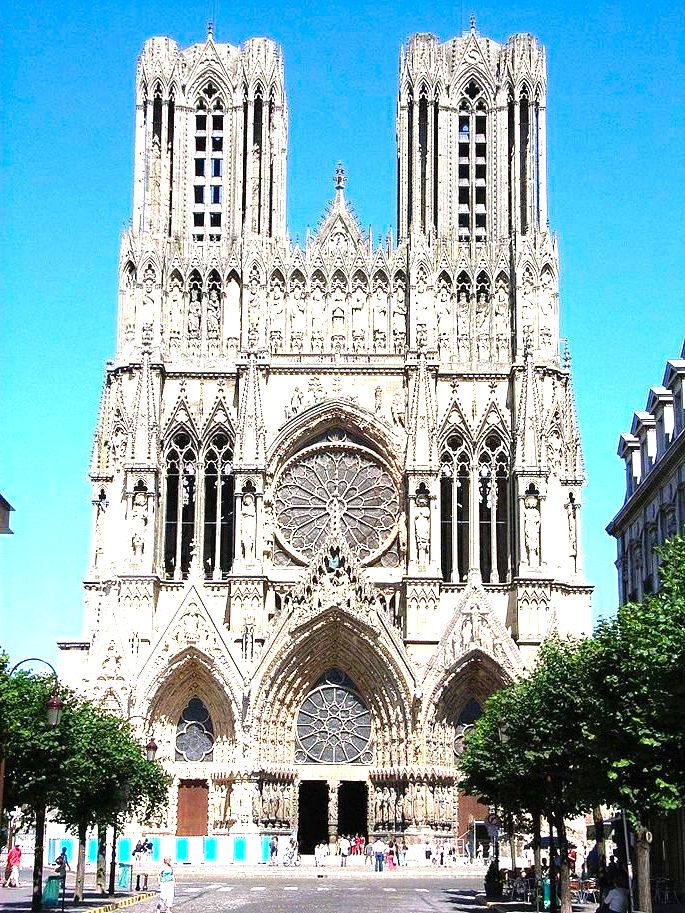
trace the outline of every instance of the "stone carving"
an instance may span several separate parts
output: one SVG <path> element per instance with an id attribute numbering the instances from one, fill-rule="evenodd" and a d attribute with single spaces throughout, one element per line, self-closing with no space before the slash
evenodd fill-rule
<path id="1" fill-rule="evenodd" d="M 524 540 L 527 564 L 531 567 L 539 567 L 540 563 L 540 507 L 539 496 L 532 494 L 527 494 L 524 499 Z"/>
<path id="2" fill-rule="evenodd" d="M 249 492 L 243 493 L 241 513 L 241 550 L 243 559 L 246 564 L 250 564 L 254 561 L 255 557 L 256 523 L 256 505 L 254 493 Z"/>
<path id="3" fill-rule="evenodd" d="M 201 293 L 199 287 L 193 287 L 190 291 L 190 299 L 188 307 L 187 335 L 190 340 L 199 340 L 201 331 L 201 322 L 202 310 L 200 297 Z"/>
<path id="4" fill-rule="evenodd" d="M 431 511 L 429 498 L 424 495 L 420 495 L 416 498 L 415 517 L 414 524 L 417 553 L 417 562 L 420 570 L 426 570 L 429 564 Z"/>
<path id="5" fill-rule="evenodd" d="M 573 493 L 569 492 L 569 501 L 566 502 L 565 507 L 567 515 L 569 546 L 569 554 L 572 560 L 572 568 L 574 572 L 577 571 L 578 544 L 578 512 L 579 506 Z"/>
<path id="6" fill-rule="evenodd" d="M 219 340 L 221 334 L 220 330 L 221 312 L 221 305 L 218 287 L 212 287 L 209 292 L 207 306 L 207 337 L 210 342 L 215 343 Z"/>
<path id="7" fill-rule="evenodd" d="M 131 546 L 134 559 L 143 557 L 145 548 L 146 530 L 148 522 L 148 498 L 147 491 L 143 490 L 134 492 L 132 504 L 132 531 Z"/>

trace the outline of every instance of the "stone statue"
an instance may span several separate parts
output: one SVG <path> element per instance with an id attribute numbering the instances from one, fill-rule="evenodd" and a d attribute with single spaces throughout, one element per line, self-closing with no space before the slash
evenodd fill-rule
<path id="1" fill-rule="evenodd" d="M 198 287 L 192 287 L 190 293 L 190 299 L 188 309 L 188 315 L 187 332 L 189 339 L 197 340 L 200 338 L 201 320 L 201 308 L 200 291 Z"/>
<path id="2" fill-rule="evenodd" d="M 291 333 L 292 337 L 298 335 L 302 338 L 305 331 L 305 306 L 304 287 L 303 280 L 297 275 L 291 277 L 289 297 L 292 302 L 292 306 L 290 310 L 290 319 Z"/>
<path id="3" fill-rule="evenodd" d="M 540 521 L 539 498 L 535 495 L 527 495 L 524 499 L 524 539 L 527 563 L 531 567 L 538 567 L 540 563 Z"/>
<path id="4" fill-rule="evenodd" d="M 207 339 L 216 342 L 220 336 L 220 316 L 221 306 L 219 296 L 219 292 L 216 287 L 212 287 L 209 292 L 207 308 Z"/>
<path id="5" fill-rule="evenodd" d="M 567 513 L 569 544 L 569 554 L 572 560 L 574 572 L 577 570 L 577 556 L 578 552 L 577 545 L 577 518 L 578 504 L 572 492 L 569 495 L 569 501 L 564 505 Z"/>
<path id="6" fill-rule="evenodd" d="M 255 554 L 256 522 L 256 509 L 255 496 L 251 492 L 243 493 L 241 516 L 241 544 L 242 556 L 246 563 L 254 562 Z"/>
<path id="7" fill-rule="evenodd" d="M 382 394 L 382 387 L 378 385 L 375 389 L 374 406 L 376 414 L 381 414 L 383 409 Z"/>
<path id="8" fill-rule="evenodd" d="M 423 494 L 416 498 L 415 519 L 414 524 L 417 553 L 417 562 L 420 570 L 426 570 L 429 562 L 430 535 L 431 512 L 429 498 Z"/>
<path id="9" fill-rule="evenodd" d="M 146 491 L 136 491 L 133 497 L 132 508 L 132 536 L 131 545 L 134 558 L 139 558 L 143 556 L 145 545 L 145 533 L 148 522 L 147 511 L 148 505 Z"/>

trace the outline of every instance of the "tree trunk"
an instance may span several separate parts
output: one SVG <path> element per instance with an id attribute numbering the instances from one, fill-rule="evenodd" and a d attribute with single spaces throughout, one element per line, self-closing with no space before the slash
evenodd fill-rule
<path id="1" fill-rule="evenodd" d="M 548 821 L 550 842 L 549 849 L 549 856 L 548 875 L 550 883 L 550 913 L 556 913 L 557 905 L 557 890 L 555 864 L 554 834 L 553 821 L 553 814 L 549 813 Z"/>
<path id="2" fill-rule="evenodd" d="M 570 887 L 570 870 L 568 854 L 568 841 L 563 813 L 559 810 L 556 811 L 556 827 L 559 841 L 560 861 L 560 873 L 559 877 L 560 887 L 560 905 L 561 913 L 572 913 L 572 907 Z"/>
<path id="3" fill-rule="evenodd" d="M 649 832 L 646 826 L 642 822 L 635 828 L 636 838 L 636 850 L 638 893 L 638 909 L 643 913 L 652 913 L 651 886 L 650 874 L 651 866 L 650 853 L 651 841 L 646 838 Z"/>
<path id="4" fill-rule="evenodd" d="M 46 810 L 44 805 L 36 810 L 36 825 L 34 859 L 32 890 L 32 900 L 31 907 L 32 911 L 38 911 L 42 910 L 42 893 L 43 887 L 42 883 Z"/>
<path id="5" fill-rule="evenodd" d="M 534 862 L 536 910 L 539 911 L 540 895 L 540 888 L 542 875 L 541 860 L 541 813 L 538 811 L 533 811 L 533 846 Z"/>
<path id="6" fill-rule="evenodd" d="M 117 848 L 117 840 L 118 836 L 117 831 L 117 820 L 115 817 L 113 824 L 112 841 L 111 858 L 109 876 L 108 894 L 112 897 L 115 893 L 116 870 Z"/>
<path id="7" fill-rule="evenodd" d="M 84 892 L 85 874 L 86 839 L 87 827 L 85 823 L 80 823 L 78 827 L 78 857 L 74 895 L 73 899 L 75 903 L 79 903 L 83 901 Z"/>
<path id="8" fill-rule="evenodd" d="M 98 837 L 97 854 L 96 885 L 96 889 L 99 894 L 105 895 L 106 891 L 106 838 L 107 824 L 100 822 L 97 828 Z"/>
<path id="9" fill-rule="evenodd" d="M 606 882 L 606 852 L 604 832 L 604 822 L 601 807 L 597 806 L 593 808 L 593 817 L 595 832 L 595 839 L 598 850 L 598 863 L 597 880 L 600 890 L 600 900 L 603 899 L 607 889 Z"/>

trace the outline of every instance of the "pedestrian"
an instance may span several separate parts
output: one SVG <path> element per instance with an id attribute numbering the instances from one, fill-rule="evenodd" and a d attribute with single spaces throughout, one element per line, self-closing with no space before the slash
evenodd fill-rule
<path id="1" fill-rule="evenodd" d="M 372 842 L 368 842 L 364 848 L 364 859 L 365 865 L 373 862 L 374 852 Z"/>
<path id="2" fill-rule="evenodd" d="M 175 882 L 174 873 L 170 857 L 165 857 L 163 861 L 163 866 L 159 873 L 160 896 L 157 908 L 161 913 L 171 913 L 173 907 L 175 886 Z"/>
<path id="3" fill-rule="evenodd" d="M 609 910 L 609 913 L 627 913 L 630 898 L 628 889 L 622 883 L 620 879 L 616 879 L 611 883 L 611 887 L 605 896 L 603 902 L 603 907 Z"/>
<path id="4" fill-rule="evenodd" d="M 387 852 L 387 860 L 388 868 L 392 870 L 396 869 L 396 861 L 395 854 L 396 850 L 394 842 L 391 840 L 388 845 Z"/>
<path id="5" fill-rule="evenodd" d="M 379 836 L 372 845 L 375 860 L 374 871 L 377 872 L 382 872 L 384 865 L 384 857 L 386 849 L 386 845 L 382 839 Z"/>
<path id="6" fill-rule="evenodd" d="M 403 840 L 399 853 L 400 866 L 407 867 L 407 857 L 408 847 L 405 840 Z"/>
<path id="7" fill-rule="evenodd" d="M 20 875 L 21 851 L 21 846 L 17 843 L 8 851 L 7 862 L 6 876 L 3 887 L 19 887 L 20 883 L 19 879 Z"/>
<path id="8" fill-rule="evenodd" d="M 351 846 L 349 838 L 344 835 L 340 838 L 339 847 L 341 859 L 341 867 L 347 867 L 347 859 L 350 853 L 350 846 Z"/>
<path id="9" fill-rule="evenodd" d="M 56 873 L 60 879 L 63 886 L 65 885 L 67 871 L 72 871 L 68 859 L 66 846 L 63 846 L 60 854 L 56 859 L 54 864 Z"/>

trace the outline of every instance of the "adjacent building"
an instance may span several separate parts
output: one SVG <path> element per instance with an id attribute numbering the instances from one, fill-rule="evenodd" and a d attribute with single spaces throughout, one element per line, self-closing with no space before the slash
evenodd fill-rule
<path id="1" fill-rule="evenodd" d="M 175 783 L 162 835 L 178 858 L 254 859 L 265 836 L 297 830 L 304 850 L 339 833 L 399 834 L 409 842 L 464 839 L 479 810 L 455 788 L 462 737 L 490 693 L 525 672 L 546 634 L 590 632 L 590 592 L 581 567 L 582 458 L 568 351 L 560 352 L 557 244 L 547 217 L 545 53 L 533 36 L 521 34 L 500 44 L 471 30 L 443 43 L 431 34 L 415 34 L 401 51 L 397 114 L 397 236 L 378 239 L 363 231 L 347 200 L 345 171 L 337 166 L 329 209 L 304 246 L 292 245 L 286 230 L 287 109 L 282 52 L 271 40 L 256 38 L 239 47 L 208 40 L 184 50 L 167 37 L 147 41 L 137 69 L 133 220 L 120 245 L 117 353 L 107 365 L 91 465 L 93 530 L 82 639 L 60 644 L 65 677 L 153 735 Z"/>
<path id="2" fill-rule="evenodd" d="M 630 432 L 620 435 L 618 454 L 625 462 L 626 490 L 625 502 L 606 530 L 617 540 L 617 562 L 620 604 L 643 601 L 645 596 L 659 590 L 659 560 L 655 548 L 685 529 L 685 342 L 679 358 L 667 361 L 662 385 L 650 388 L 645 409 L 634 413 Z M 652 861 L 655 876 L 671 878 L 682 886 L 685 882 L 685 812 L 680 812 L 655 819 L 652 823 L 653 836 Z"/>

